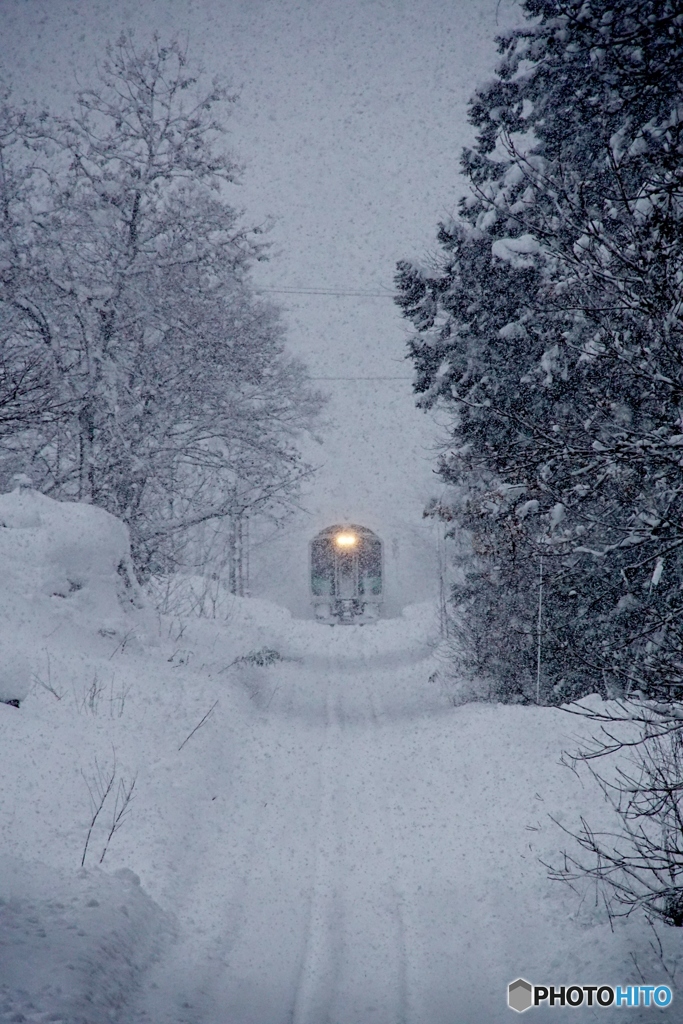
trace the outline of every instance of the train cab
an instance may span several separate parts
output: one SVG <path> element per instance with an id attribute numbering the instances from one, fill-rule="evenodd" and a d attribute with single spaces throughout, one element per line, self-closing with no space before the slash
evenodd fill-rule
<path id="1" fill-rule="evenodd" d="M 334 525 L 320 532 L 310 543 L 310 575 L 311 599 L 317 620 L 331 624 L 360 624 L 376 621 L 379 616 L 383 597 L 383 552 L 381 539 L 370 529 L 356 525 Z"/>

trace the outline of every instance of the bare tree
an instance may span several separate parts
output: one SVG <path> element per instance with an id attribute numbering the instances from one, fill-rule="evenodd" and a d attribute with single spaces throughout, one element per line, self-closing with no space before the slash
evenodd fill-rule
<path id="1" fill-rule="evenodd" d="M 248 514 L 284 515 L 302 479 L 311 471 L 301 460 L 297 437 L 309 427 L 321 404 L 302 365 L 288 355 L 277 310 L 256 297 L 248 281 L 252 262 L 266 257 L 261 227 L 248 228 L 231 199 L 241 169 L 225 148 L 225 127 L 216 112 L 236 99 L 218 82 L 203 90 L 179 42 L 137 48 L 131 36 L 122 36 L 107 52 L 96 86 L 77 93 L 77 110 L 65 118 L 8 111 L 12 142 L 20 141 L 26 187 L 7 193 L 14 219 L 8 247 L 10 269 L 1 302 L 31 360 L 22 378 L 43 367 L 61 414 L 37 420 L 29 430 L 21 420 L 12 431 L 13 453 L 23 452 L 28 471 L 47 494 L 100 504 L 129 523 L 137 568 L 144 573 L 172 570 L 187 531 L 211 519 L 240 523 Z"/>
<path id="2" fill-rule="evenodd" d="M 581 702 L 566 706 L 565 710 L 598 726 L 591 739 L 571 754 L 565 755 L 565 761 L 574 771 L 586 766 L 617 817 L 618 828 L 608 831 L 598 830 L 583 816 L 577 829 L 556 823 L 572 841 L 571 847 L 563 851 L 561 863 L 547 864 L 550 878 L 576 886 L 588 881 L 597 888 L 610 916 L 626 916 L 641 908 L 650 920 L 657 919 L 674 926 L 683 927 L 683 709 L 678 702 L 629 699 L 596 704 Z"/>
<path id="3" fill-rule="evenodd" d="M 84 866 L 91 838 L 94 830 L 108 797 L 115 785 L 117 768 L 115 751 L 112 768 L 103 768 L 95 757 L 93 776 L 89 778 L 82 772 L 82 776 L 86 784 L 90 798 L 91 814 L 81 859 L 81 867 Z"/>
<path id="4" fill-rule="evenodd" d="M 35 198 L 37 169 L 30 149 L 24 144 L 30 121 L 28 112 L 15 106 L 8 88 L 0 85 L 0 444 L 12 448 L 11 439 L 22 432 L 40 425 L 45 426 L 64 408 L 53 388 L 47 347 L 40 340 L 40 324 L 28 309 L 17 298 L 22 288 L 22 280 L 30 270 L 31 227 L 30 214 Z"/>

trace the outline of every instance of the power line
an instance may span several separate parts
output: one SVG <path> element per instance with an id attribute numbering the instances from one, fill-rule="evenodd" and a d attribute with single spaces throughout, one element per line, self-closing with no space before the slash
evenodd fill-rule
<path id="1" fill-rule="evenodd" d="M 354 377 L 340 376 L 311 376 L 309 380 L 332 380 L 355 381 L 367 381 L 390 380 L 412 381 L 413 377 L 401 376 L 358 376 Z"/>
<path id="2" fill-rule="evenodd" d="M 359 291 L 345 291 L 316 288 L 303 289 L 285 288 L 260 288 L 259 291 L 271 293 L 334 296 L 341 296 L 395 298 L 392 292 L 375 293 Z M 412 381 L 413 377 L 401 376 L 359 376 L 355 377 L 339 376 L 311 376 L 310 380 L 339 381 L 368 381 L 391 380 Z"/>
<path id="3" fill-rule="evenodd" d="M 393 301 L 394 295 L 392 292 L 388 291 L 380 293 L 374 293 L 362 291 L 345 291 L 329 289 L 318 289 L 312 288 L 306 289 L 284 288 L 259 288 L 259 292 L 289 294 L 333 296 L 374 297 L 391 298 Z"/>

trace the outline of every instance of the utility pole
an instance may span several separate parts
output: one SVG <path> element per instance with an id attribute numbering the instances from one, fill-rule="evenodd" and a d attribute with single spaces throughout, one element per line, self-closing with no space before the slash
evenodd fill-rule
<path id="1" fill-rule="evenodd" d="M 250 596 L 250 550 L 249 527 L 249 519 L 246 513 L 243 517 L 243 527 L 242 550 L 243 567 L 242 571 L 243 577 L 243 588 L 242 592 L 244 596 Z"/>
<path id="2" fill-rule="evenodd" d="M 543 556 L 541 555 L 540 559 L 539 582 L 538 609 L 537 634 L 537 668 L 536 691 L 536 704 L 540 704 L 541 659 L 542 655 L 542 604 L 543 582 Z"/>
<path id="3" fill-rule="evenodd" d="M 437 520 L 437 551 L 439 578 L 439 604 L 440 626 L 440 635 L 444 638 L 448 638 L 448 621 L 447 598 L 446 571 L 447 559 L 445 533 L 446 526 Z"/>

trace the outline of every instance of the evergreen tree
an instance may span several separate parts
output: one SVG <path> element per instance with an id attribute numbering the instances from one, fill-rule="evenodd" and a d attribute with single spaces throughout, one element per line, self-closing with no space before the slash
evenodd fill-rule
<path id="1" fill-rule="evenodd" d="M 683 493 L 681 489 L 683 252 L 683 14 L 675 0 L 525 0 L 526 26 L 498 41 L 503 58 L 495 80 L 475 94 L 469 114 L 480 135 L 462 162 L 472 187 L 454 223 L 440 225 L 441 259 L 427 268 L 404 261 L 398 267 L 399 304 L 416 329 L 410 347 L 422 407 L 440 404 L 453 411 L 451 441 L 441 460 L 441 476 L 458 488 L 459 499 L 435 511 L 471 533 L 474 552 L 467 584 L 455 596 L 467 636 L 487 625 L 491 640 L 479 668 L 496 679 L 499 693 L 534 699 L 541 639 L 543 700 L 560 701 L 592 690 L 680 695 L 683 684 Z M 541 569 L 544 577 L 540 638 L 538 608 Z"/>

